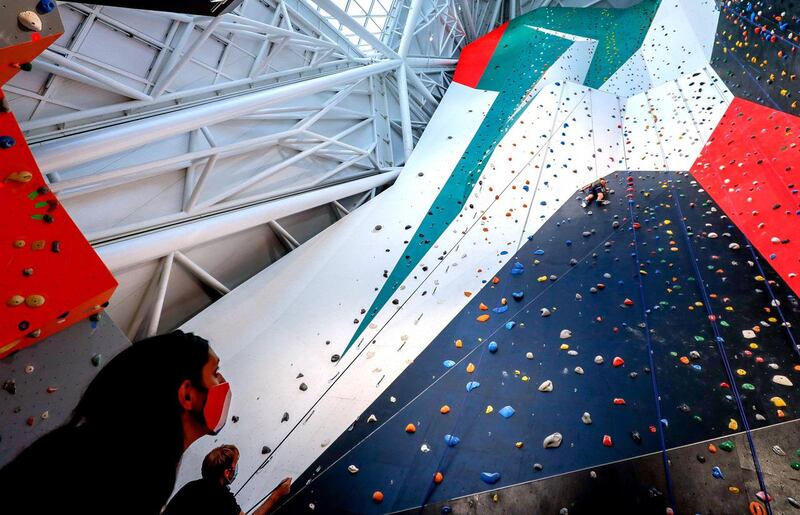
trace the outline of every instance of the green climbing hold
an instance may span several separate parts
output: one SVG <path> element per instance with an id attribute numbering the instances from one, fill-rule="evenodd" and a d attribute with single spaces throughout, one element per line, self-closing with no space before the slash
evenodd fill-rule
<path id="1" fill-rule="evenodd" d="M 695 337 L 694 335 L 694 340 L 698 342 L 702 342 L 706 340 L 703 338 L 705 337 L 696 335 Z"/>
<path id="2" fill-rule="evenodd" d="M 749 383 L 745 383 L 741 385 L 743 389 L 751 391 L 755 390 L 755 386 Z"/>
<path id="3" fill-rule="evenodd" d="M 729 440 L 727 440 L 721 443 L 720 443 L 718 447 L 723 450 L 727 452 L 731 452 L 735 447 L 734 443 Z"/>
<path id="4" fill-rule="evenodd" d="M 794 461 L 790 465 L 792 469 L 800 471 L 800 462 Z"/>

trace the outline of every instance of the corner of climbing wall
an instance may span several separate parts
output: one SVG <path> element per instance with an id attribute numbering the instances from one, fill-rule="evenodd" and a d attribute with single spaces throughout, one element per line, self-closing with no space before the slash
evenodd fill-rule
<path id="1" fill-rule="evenodd" d="M 0 92 L 0 203 L 3 207 L 3 222 L 0 226 L 0 241 L 3 269 L 0 273 L 0 294 L 3 302 L 0 320 L 0 358 L 31 345 L 87 317 L 96 317 L 105 307 L 116 286 L 116 282 L 49 188 L 37 166 L 18 123 Z M 32 60 L 63 34 L 63 26 L 54 0 L 9 0 L 0 4 L 0 86 L 20 71 L 30 70 Z"/>
<path id="2" fill-rule="evenodd" d="M 0 4 L 0 87 L 7 82 L 20 71 L 29 71 L 31 67 L 31 61 L 53 43 L 62 35 L 64 30 L 55 0 L 6 0 Z"/>

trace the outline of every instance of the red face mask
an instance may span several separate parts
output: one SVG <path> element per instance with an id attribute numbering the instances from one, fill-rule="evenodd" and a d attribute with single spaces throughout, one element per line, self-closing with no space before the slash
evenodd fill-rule
<path id="1" fill-rule="evenodd" d="M 227 421 L 230 402 L 232 395 L 229 383 L 225 382 L 209 388 L 205 405 L 203 411 L 205 421 L 208 428 L 214 436 L 222 429 Z"/>

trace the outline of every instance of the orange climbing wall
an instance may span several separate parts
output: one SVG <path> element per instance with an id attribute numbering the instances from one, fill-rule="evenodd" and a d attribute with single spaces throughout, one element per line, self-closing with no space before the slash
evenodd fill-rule
<path id="1" fill-rule="evenodd" d="M 691 173 L 782 277 L 796 294 L 800 293 L 800 211 L 800 118 L 737 98 L 731 104 L 691 169 Z"/>
<path id="2" fill-rule="evenodd" d="M 0 294 L 2 298 L 0 322 L 0 358 L 20 349 L 31 345 L 101 310 L 118 284 L 53 194 L 47 189 L 46 184 L 25 141 L 15 117 L 9 112 L 0 112 L 0 138 L 11 136 L 16 142 L 8 148 L 3 148 L 0 140 L 0 204 L 3 218 L 0 224 L 0 260 Z M 20 175 L 21 172 L 29 172 L 29 179 Z"/>
<path id="3" fill-rule="evenodd" d="M 468 45 L 462 50 L 457 67 L 454 74 L 454 81 L 467 86 L 475 88 L 478 85 L 486 67 L 490 61 L 499 42 L 508 25 L 508 21 L 496 29 Z"/>

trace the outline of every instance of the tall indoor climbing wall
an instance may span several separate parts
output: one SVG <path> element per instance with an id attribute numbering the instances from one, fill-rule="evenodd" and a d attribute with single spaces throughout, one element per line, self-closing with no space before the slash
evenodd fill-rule
<path id="1" fill-rule="evenodd" d="M 233 488 L 242 507 L 251 509 L 286 475 L 297 478 L 282 512 L 384 513 L 401 511 L 534 513 L 619 511 L 632 512 L 778 513 L 800 507 L 793 479 L 800 469 L 797 394 L 800 365 L 795 329 L 799 321 L 796 250 L 798 119 L 792 112 L 793 93 L 787 85 L 783 104 L 765 101 L 774 82 L 791 83 L 797 17 L 779 8 L 708 0 L 644 0 L 624 9 L 540 8 L 513 19 L 464 49 L 452 84 L 394 186 L 208 308 L 183 327 L 210 339 L 234 388 L 233 421 L 220 436 L 195 443 L 182 461 L 179 484 L 195 478 L 205 452 L 219 443 L 234 443 L 241 449 L 240 474 Z M 611 191 L 606 202 L 581 203 L 602 177 Z M 742 66 L 722 68 L 720 54 L 741 58 Z M 754 66 L 764 69 L 747 84 L 738 76 Z"/>
<path id="2" fill-rule="evenodd" d="M 38 342 L 50 335 L 89 317 L 98 317 L 116 287 L 115 280 L 52 193 L 39 170 L 16 120 L 4 101 L 0 110 L 0 203 L 3 207 L 3 222 L 0 226 L 0 244 L 4 247 L 0 286 L 3 302 L 0 320 L 0 358 Z M 0 86 L 16 73 L 30 70 L 30 61 L 61 35 L 64 30 L 54 1 L 11 0 L 0 5 Z"/>

